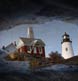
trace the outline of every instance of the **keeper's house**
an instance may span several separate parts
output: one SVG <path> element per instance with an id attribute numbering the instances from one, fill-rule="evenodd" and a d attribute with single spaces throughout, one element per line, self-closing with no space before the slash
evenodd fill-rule
<path id="1" fill-rule="evenodd" d="M 45 43 L 40 39 L 36 39 L 32 36 L 35 36 L 33 35 L 33 31 L 31 27 L 29 28 L 28 29 L 28 33 L 29 31 L 28 36 L 27 38 L 21 37 L 19 39 L 17 45 L 18 52 L 21 53 L 29 54 L 34 55 L 35 53 L 36 56 L 40 56 L 39 55 L 43 57 L 45 57 Z"/>

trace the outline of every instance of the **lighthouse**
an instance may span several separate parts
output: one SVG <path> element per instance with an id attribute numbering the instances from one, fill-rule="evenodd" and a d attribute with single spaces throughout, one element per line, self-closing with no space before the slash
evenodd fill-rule
<path id="1" fill-rule="evenodd" d="M 74 54 L 72 46 L 72 40 L 71 42 L 70 37 L 65 31 L 65 33 L 62 37 L 62 43 L 61 41 L 62 47 L 62 55 L 64 59 L 66 59 L 70 58 L 74 56 Z"/>

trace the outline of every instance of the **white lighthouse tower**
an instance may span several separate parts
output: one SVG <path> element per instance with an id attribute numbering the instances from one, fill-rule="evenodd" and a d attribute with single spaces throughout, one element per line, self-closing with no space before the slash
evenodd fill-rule
<path id="1" fill-rule="evenodd" d="M 63 38 L 61 43 L 62 45 L 62 56 L 65 58 L 63 59 L 67 59 L 70 58 L 74 56 L 74 54 L 72 46 L 72 40 L 71 42 L 70 37 L 65 31 L 65 34 L 61 37 Z"/>

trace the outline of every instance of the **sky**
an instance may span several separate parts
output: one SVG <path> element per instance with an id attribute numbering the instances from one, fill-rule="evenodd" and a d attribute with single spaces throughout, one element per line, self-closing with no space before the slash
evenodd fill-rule
<path id="1" fill-rule="evenodd" d="M 60 54 L 61 52 L 61 48 L 62 34 L 63 36 L 64 32 L 67 32 L 70 36 L 71 41 L 72 39 L 72 44 L 74 52 L 75 56 L 76 55 L 78 54 L 78 49 L 77 51 L 78 47 L 78 25 L 70 23 L 65 22 L 58 20 L 54 20 L 41 24 L 31 24 L 33 25 L 28 24 L 24 24 L 18 25 L 11 29 L 3 31 L 0 32 L 0 49 L 3 45 L 6 46 L 12 42 L 17 41 L 18 41 L 19 37 L 27 37 L 27 28 L 30 26 L 34 27 L 33 28 L 34 33 L 35 37 L 35 38 L 39 38 L 43 40 L 45 42 L 46 46 L 45 45 L 46 56 L 48 56 L 48 55 L 51 51 L 55 51 L 53 52 L 58 51 Z"/>

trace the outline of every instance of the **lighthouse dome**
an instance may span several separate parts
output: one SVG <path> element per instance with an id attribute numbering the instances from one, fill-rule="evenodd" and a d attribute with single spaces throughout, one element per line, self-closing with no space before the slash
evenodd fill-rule
<path id="1" fill-rule="evenodd" d="M 61 44 L 65 42 L 71 42 L 72 43 L 71 39 L 70 41 L 70 36 L 65 32 L 63 36 L 62 35 L 63 40 L 62 40 Z"/>

